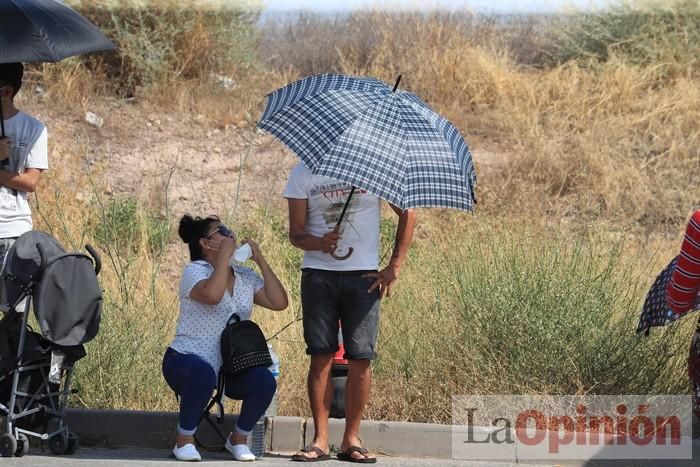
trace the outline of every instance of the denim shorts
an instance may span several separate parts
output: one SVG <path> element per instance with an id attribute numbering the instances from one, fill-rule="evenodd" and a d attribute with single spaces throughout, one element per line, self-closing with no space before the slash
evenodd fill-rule
<path id="1" fill-rule="evenodd" d="M 302 270 L 301 286 L 304 338 L 307 346 L 306 353 L 310 355 L 321 354 L 331 354 L 338 351 L 338 324 L 341 323 L 345 353 L 344 358 L 352 360 L 373 360 L 376 356 L 376 345 L 380 311 L 379 288 L 369 293 L 367 291 L 375 279 L 370 277 L 364 278 L 363 274 L 377 271 L 331 271 L 306 268 Z"/>

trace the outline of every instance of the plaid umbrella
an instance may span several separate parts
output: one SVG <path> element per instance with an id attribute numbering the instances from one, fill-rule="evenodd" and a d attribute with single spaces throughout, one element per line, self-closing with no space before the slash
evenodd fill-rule
<path id="1" fill-rule="evenodd" d="M 417 207 L 444 207 L 471 211 L 476 201 L 474 192 L 476 177 L 471 155 L 467 145 L 457 129 L 448 121 L 432 110 L 415 94 L 397 89 L 399 82 L 392 88 L 380 80 L 372 78 L 325 74 L 304 78 L 269 94 L 264 112 L 258 126 L 274 135 L 294 151 L 312 173 L 327 176 L 363 188 L 402 209 Z"/>
<path id="2" fill-rule="evenodd" d="M 664 326 L 679 319 L 688 313 L 678 314 L 671 310 L 667 303 L 667 289 L 671 281 L 672 276 L 677 266 L 679 255 L 670 262 L 658 275 L 648 293 L 640 316 L 637 333 L 644 333 L 649 336 L 650 327 L 660 326 Z M 687 311 L 690 312 L 700 309 L 700 295 L 698 295 L 693 306 Z"/>

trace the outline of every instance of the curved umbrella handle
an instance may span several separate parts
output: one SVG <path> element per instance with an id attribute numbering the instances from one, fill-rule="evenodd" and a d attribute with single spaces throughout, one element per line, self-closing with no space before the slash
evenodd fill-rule
<path id="1" fill-rule="evenodd" d="M 350 257 L 355 249 L 353 247 L 349 247 L 347 254 L 343 255 L 338 255 L 334 252 L 329 253 L 334 259 L 339 260 L 344 260 Z M 337 234 L 339 231 L 340 225 L 340 221 L 338 221 L 338 222 L 335 227 L 334 226 L 333 232 Z M 342 220 L 342 216 L 341 214 L 341 218 Z M 354 191 L 354 186 L 353 189 Z M 346 207 L 347 209 L 347 204 Z"/>
<path id="2" fill-rule="evenodd" d="M 352 254 L 354 250 L 353 247 L 349 247 L 347 254 L 341 256 L 334 253 L 330 253 L 330 254 L 334 259 L 339 260 L 344 260 L 350 257 Z"/>

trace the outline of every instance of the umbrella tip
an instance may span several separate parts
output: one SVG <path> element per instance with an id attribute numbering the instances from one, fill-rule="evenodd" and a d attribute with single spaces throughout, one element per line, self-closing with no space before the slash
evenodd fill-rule
<path id="1" fill-rule="evenodd" d="M 401 80 L 402 75 L 398 75 L 396 82 L 392 91 L 393 92 L 395 92 L 397 89 Z"/>

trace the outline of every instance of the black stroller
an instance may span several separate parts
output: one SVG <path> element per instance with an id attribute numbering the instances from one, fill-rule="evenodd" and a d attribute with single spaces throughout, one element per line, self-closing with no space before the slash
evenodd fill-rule
<path id="1" fill-rule="evenodd" d="M 19 237 L 8 253 L 0 284 L 4 289 L 6 301 L 9 305 L 0 324 L 0 415 L 3 419 L 3 432 L 0 436 L 0 453 L 3 457 L 22 456 L 27 453 L 29 446 L 28 435 L 48 442 L 49 450 L 55 454 L 71 454 L 78 448 L 78 437 L 64 424 L 65 406 L 69 395 L 74 362 L 86 355 L 83 345 L 98 333 L 102 301 L 102 294 L 97 278 L 101 265 L 99 256 L 89 245 L 85 247 L 92 257 L 79 253 L 69 253 L 49 234 L 38 231 L 30 231 Z M 33 331 L 28 323 L 31 302 L 40 333 Z"/>

